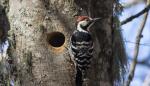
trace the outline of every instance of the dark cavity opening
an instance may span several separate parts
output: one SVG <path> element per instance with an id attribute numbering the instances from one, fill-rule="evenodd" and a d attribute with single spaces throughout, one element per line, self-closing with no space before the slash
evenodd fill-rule
<path id="1" fill-rule="evenodd" d="M 65 37 L 63 33 L 59 32 L 50 32 L 52 33 L 48 33 L 47 36 L 47 40 L 50 45 L 54 47 L 60 47 L 64 44 L 65 40 Z"/>

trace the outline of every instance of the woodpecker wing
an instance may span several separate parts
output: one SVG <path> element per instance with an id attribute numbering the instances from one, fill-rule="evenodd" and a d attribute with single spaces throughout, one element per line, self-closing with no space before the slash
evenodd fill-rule
<path id="1" fill-rule="evenodd" d="M 74 31 L 74 32 L 71 38 L 71 47 L 72 53 L 74 56 L 75 61 L 76 59 L 77 66 L 81 67 L 79 68 L 82 69 L 86 69 L 90 63 L 90 60 L 93 55 L 93 41 L 90 33 L 86 32 L 88 33 L 78 31 Z"/>

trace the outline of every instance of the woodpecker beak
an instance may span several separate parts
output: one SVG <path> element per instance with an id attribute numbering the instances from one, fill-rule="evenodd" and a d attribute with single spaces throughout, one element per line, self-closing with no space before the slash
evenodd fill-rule
<path id="1" fill-rule="evenodd" d="M 94 23 L 99 20 L 103 18 L 90 18 L 89 24 L 90 22 L 90 24 Z"/>
<path id="2" fill-rule="evenodd" d="M 87 27 L 88 32 L 90 28 L 93 24 L 94 25 L 95 22 L 103 18 L 92 18 L 94 19 L 90 18 L 90 20 L 89 24 L 90 24 L 88 28 Z"/>
<path id="3" fill-rule="evenodd" d="M 103 18 L 93 18 L 92 21 L 94 22 L 101 19 Z"/>
<path id="4" fill-rule="evenodd" d="M 93 24 L 92 25 L 97 21 L 103 18 L 92 18 L 94 19 L 90 18 L 89 23 L 89 24 Z"/>

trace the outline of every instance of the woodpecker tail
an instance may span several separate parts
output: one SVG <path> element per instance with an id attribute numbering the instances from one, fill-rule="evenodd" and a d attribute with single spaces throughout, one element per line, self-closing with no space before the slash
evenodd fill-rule
<path id="1" fill-rule="evenodd" d="M 76 86 L 82 86 L 83 82 L 83 78 L 82 75 L 83 75 L 81 70 L 77 67 L 75 68 L 77 68 L 76 77 Z"/>

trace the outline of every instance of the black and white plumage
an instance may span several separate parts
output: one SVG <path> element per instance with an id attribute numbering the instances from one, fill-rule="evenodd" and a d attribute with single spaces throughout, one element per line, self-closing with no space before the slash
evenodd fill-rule
<path id="1" fill-rule="evenodd" d="M 77 72 L 76 75 L 76 86 L 82 86 L 83 78 L 87 77 L 86 76 L 87 69 L 89 68 L 91 61 L 92 56 L 93 58 L 93 43 L 94 45 L 92 37 L 89 31 L 90 28 L 89 27 L 96 21 L 86 16 L 79 16 L 78 20 L 77 21 L 77 28 L 73 33 L 71 37 L 71 50 L 74 57 L 74 59 L 76 67 Z"/>
<path id="2" fill-rule="evenodd" d="M 88 32 L 84 32 L 77 30 L 75 31 L 74 32 L 71 38 L 71 46 L 72 54 L 74 55 L 75 63 L 76 61 L 76 66 L 82 71 L 83 71 L 87 70 L 91 62 L 91 58 L 93 57 L 93 41 L 90 33 Z"/>

